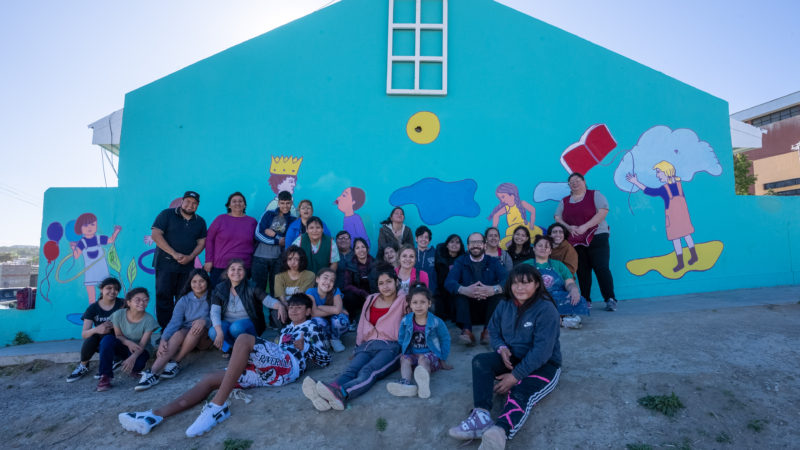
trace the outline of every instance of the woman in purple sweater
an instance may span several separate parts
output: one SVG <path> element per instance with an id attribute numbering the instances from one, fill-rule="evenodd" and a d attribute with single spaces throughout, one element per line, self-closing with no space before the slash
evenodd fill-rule
<path id="1" fill-rule="evenodd" d="M 257 220 L 245 214 L 246 201 L 242 193 L 235 192 L 229 196 L 226 204 L 227 214 L 222 214 L 216 217 L 209 228 L 205 246 L 205 263 L 203 267 L 205 271 L 210 272 L 211 289 L 217 284 L 220 276 L 225 270 L 230 260 L 238 258 L 244 261 L 244 265 L 249 273 L 252 255 L 254 251 L 254 234 L 257 224 Z"/>

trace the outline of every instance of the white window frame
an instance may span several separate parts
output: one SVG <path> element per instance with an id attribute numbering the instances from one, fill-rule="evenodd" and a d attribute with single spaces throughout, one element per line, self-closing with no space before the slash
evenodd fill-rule
<path id="1" fill-rule="evenodd" d="M 447 95 L 447 42 L 448 0 L 442 0 L 442 24 L 433 24 L 421 23 L 421 0 L 415 0 L 416 8 L 415 23 L 394 23 L 394 0 L 389 0 L 389 15 L 387 63 L 387 84 L 386 93 L 390 95 L 421 95 L 442 96 Z M 414 89 L 392 89 L 392 80 L 393 62 L 414 62 Z M 420 89 L 420 63 L 435 62 L 441 64 L 442 72 L 442 78 L 441 89 Z M 393 55 L 393 36 L 395 30 L 411 30 L 415 32 L 415 50 L 413 56 L 399 56 Z M 442 56 L 420 56 L 420 50 L 421 31 L 437 30 L 442 32 Z"/>

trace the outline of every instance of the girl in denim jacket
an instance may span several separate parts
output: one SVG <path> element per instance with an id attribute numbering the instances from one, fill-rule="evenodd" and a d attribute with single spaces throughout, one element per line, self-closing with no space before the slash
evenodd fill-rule
<path id="1" fill-rule="evenodd" d="M 411 289 L 407 298 L 411 312 L 404 316 L 400 324 L 399 337 L 402 353 L 400 360 L 401 366 L 401 381 L 387 384 L 387 390 L 394 396 L 418 396 L 422 398 L 430 398 L 430 374 L 440 369 L 450 369 L 446 362 L 450 351 L 450 336 L 444 321 L 428 311 L 432 304 L 432 293 L 423 283 L 418 283 Z M 415 384 L 411 382 L 412 370 Z"/>

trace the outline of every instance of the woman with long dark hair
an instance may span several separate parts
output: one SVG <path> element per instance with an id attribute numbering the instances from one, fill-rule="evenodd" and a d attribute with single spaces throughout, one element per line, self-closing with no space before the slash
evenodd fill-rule
<path id="1" fill-rule="evenodd" d="M 378 246 L 378 250 L 377 255 L 382 255 L 384 248 L 392 243 L 396 245 L 395 250 L 405 245 L 409 245 L 413 247 L 414 242 L 412 229 L 404 224 L 405 217 L 404 210 L 400 207 L 394 207 L 388 218 L 381 222 L 382 226 L 379 231 Z"/>
<path id="2" fill-rule="evenodd" d="M 250 282 L 246 278 L 242 259 L 232 259 L 229 263 L 223 278 L 213 291 L 211 299 L 210 318 L 212 326 L 209 330 L 209 336 L 217 348 L 221 349 L 226 357 L 230 356 L 230 350 L 239 335 L 246 334 L 258 337 L 267 329 L 262 306 L 279 311 L 279 318 L 282 322 L 286 320 L 287 314 L 287 309 L 281 302 L 267 295 L 263 289 Z"/>
<path id="3" fill-rule="evenodd" d="M 444 242 L 439 244 L 436 248 L 435 263 L 437 286 L 434 310 L 435 314 L 444 320 L 451 319 L 455 319 L 455 301 L 451 293 L 450 294 L 444 286 L 445 281 L 454 263 L 455 259 L 465 253 L 464 245 L 462 239 L 456 234 L 451 234 Z"/>
<path id="4" fill-rule="evenodd" d="M 499 302 L 489 324 L 492 352 L 479 354 L 472 359 L 473 394 L 474 408 L 468 417 L 457 426 L 450 429 L 448 434 L 457 439 L 468 440 L 482 437 L 482 447 L 493 448 L 504 448 L 507 439 L 512 439 L 526 420 L 533 406 L 554 389 L 559 380 L 561 361 L 559 315 L 555 304 L 545 288 L 541 274 L 533 267 L 527 264 L 521 264 L 513 268 L 507 279 L 504 291 L 507 299 Z M 507 396 L 502 412 L 493 423 L 491 419 L 492 400 L 495 393 Z"/>

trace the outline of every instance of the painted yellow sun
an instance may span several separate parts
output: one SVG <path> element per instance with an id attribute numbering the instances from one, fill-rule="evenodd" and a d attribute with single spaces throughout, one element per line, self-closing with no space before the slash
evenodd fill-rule
<path id="1" fill-rule="evenodd" d="M 440 123 L 438 117 L 433 113 L 426 111 L 423 111 L 413 114 L 408 121 L 406 129 L 409 138 L 414 142 L 420 144 L 428 144 L 432 142 L 438 137 L 440 130 Z"/>

